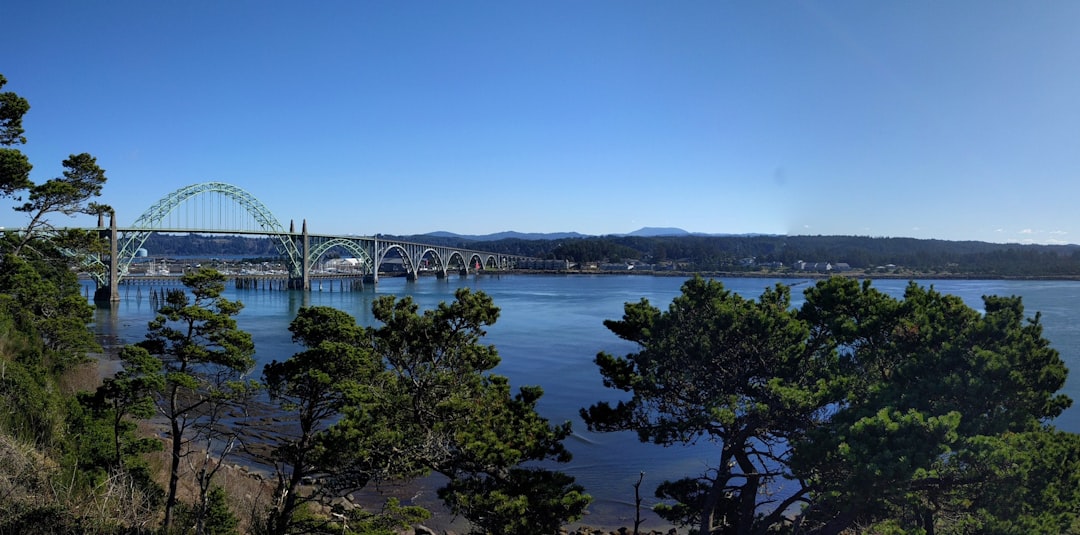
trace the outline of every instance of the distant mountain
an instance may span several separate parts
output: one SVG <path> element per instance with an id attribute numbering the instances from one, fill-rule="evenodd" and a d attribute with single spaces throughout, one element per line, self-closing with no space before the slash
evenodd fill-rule
<path id="1" fill-rule="evenodd" d="M 692 234 L 689 232 L 680 228 L 668 227 L 644 227 L 625 235 L 628 236 L 647 237 L 670 236 L 686 236 Z"/>
<path id="2" fill-rule="evenodd" d="M 495 241 L 507 239 L 536 240 L 552 240 L 578 238 L 586 238 L 591 236 L 575 232 L 547 233 L 523 233 L 512 231 L 507 231 L 484 235 L 462 235 L 445 231 L 438 231 L 420 235 L 441 238 L 450 238 L 474 241 Z"/>
<path id="3" fill-rule="evenodd" d="M 597 235 L 590 235 L 576 232 L 536 233 L 523 233 L 512 231 L 507 231 L 483 235 L 463 235 L 445 231 L 438 231 L 418 235 L 414 235 L 409 238 L 418 240 L 425 237 L 443 240 L 449 239 L 486 242 L 508 239 L 533 240 L 553 240 L 601 237 Z M 693 236 L 716 237 L 742 237 L 767 236 L 767 234 L 748 233 L 744 234 L 715 234 L 695 232 L 690 232 L 680 228 L 672 227 L 644 227 L 630 233 L 606 235 L 614 237 L 672 237 Z"/>
<path id="4" fill-rule="evenodd" d="M 775 234 L 749 233 L 741 233 L 737 234 L 727 233 L 712 233 L 690 232 L 680 228 L 670 227 L 644 227 L 628 234 L 621 234 L 616 236 L 647 237 L 674 237 L 687 236 L 710 237 L 746 237 L 775 236 Z"/>

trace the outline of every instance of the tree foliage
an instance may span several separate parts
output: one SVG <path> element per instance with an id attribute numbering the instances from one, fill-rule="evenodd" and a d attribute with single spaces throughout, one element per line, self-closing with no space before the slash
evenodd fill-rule
<path id="1" fill-rule="evenodd" d="M 86 214 L 110 213 L 112 208 L 89 200 L 100 195 L 102 188 L 106 180 L 105 171 L 97 165 L 96 158 L 86 153 L 76 155 L 72 155 L 62 163 L 65 169 L 62 177 L 53 178 L 39 185 L 34 185 L 29 188 L 28 201 L 14 209 L 30 215 L 30 220 L 23 232 L 22 238 L 14 250 L 14 254 L 19 255 L 23 248 L 43 231 L 53 229 L 48 217 L 53 214 L 60 214 L 68 216 L 81 213 Z"/>
<path id="2" fill-rule="evenodd" d="M 30 178 L 31 165 L 24 153 L 10 146 L 26 143 L 21 119 L 30 109 L 29 103 L 14 92 L 1 92 L 0 97 L 0 197 L 12 197 L 22 202 L 21 191 L 27 191 L 27 200 L 13 209 L 29 214 L 30 220 L 17 238 L 12 239 L 12 247 L 6 251 L 18 256 L 47 230 L 55 230 L 48 219 L 51 214 L 73 215 L 78 213 L 93 214 L 111 213 L 112 209 L 108 206 L 90 201 L 99 196 L 106 181 L 105 172 L 97 165 L 96 158 L 87 153 L 73 154 L 61 163 L 65 169 L 62 176 L 36 184 Z M 79 242 L 86 242 L 89 237 L 86 233 L 73 232 L 62 232 L 57 235 L 63 241 L 74 239 Z M 0 74 L 0 89 L 6 84 L 7 79 Z"/>
<path id="3" fill-rule="evenodd" d="M 565 259 L 577 263 L 635 260 L 648 264 L 658 264 L 663 269 L 697 272 L 760 272 L 765 264 L 778 263 L 788 270 L 798 261 L 844 263 L 857 270 L 868 270 L 872 273 L 891 274 L 877 268 L 892 265 L 909 273 L 931 273 L 970 277 L 1080 277 L 1080 245 L 1047 245 L 860 236 L 758 235 L 587 236 L 552 239 L 502 239 L 486 241 L 433 235 L 423 235 L 402 238 L 426 243 L 540 258 Z M 754 264 L 743 264 L 744 259 L 754 259 Z"/>
<path id="4" fill-rule="evenodd" d="M 621 338 L 639 344 L 641 351 L 620 358 L 602 352 L 596 359 L 606 386 L 629 392 L 632 397 L 613 406 L 605 401 L 581 411 L 590 429 L 605 431 L 635 430 L 641 440 L 663 445 L 695 442 L 702 437 L 722 442 L 721 452 L 708 474 L 679 482 L 665 482 L 660 493 L 679 500 L 681 506 L 659 510 L 674 521 L 701 524 L 701 533 L 711 533 L 717 526 L 755 526 L 759 532 L 781 520 L 772 516 L 758 518 L 758 495 L 781 478 L 792 477 L 786 463 L 791 445 L 818 422 L 827 401 L 818 362 L 806 352 L 807 329 L 790 308 L 789 289 L 781 286 L 766 290 L 758 301 L 748 300 L 727 290 L 718 282 L 694 277 L 664 313 L 645 300 L 627 304 L 622 321 L 606 321 L 604 325 Z M 803 497 L 803 489 L 788 498 L 792 502 Z"/>
<path id="5" fill-rule="evenodd" d="M 94 316 L 62 247 L 91 244 L 93 235 L 77 231 L 46 233 L 48 214 L 104 209 L 87 201 L 100 193 L 105 176 L 90 155 L 71 156 L 65 163 L 65 176 L 37 186 L 30 180 L 30 160 L 14 146 L 26 142 L 21 121 L 30 108 L 27 101 L 13 92 L 0 92 L 0 196 L 21 202 L 26 194 L 28 202 L 17 207 L 31 215 L 31 222 L 23 232 L 5 231 L 0 238 L 0 386 L 0 533 L 138 533 L 152 520 L 157 496 L 146 472 L 125 456 L 154 440 L 133 437 L 129 420 L 121 419 L 119 426 L 104 397 L 68 392 L 64 378 L 79 372 L 88 352 L 101 350 L 88 326 Z M 119 450 L 125 466 L 117 466 Z M 0 89 L 7 80 L 0 74 Z"/>
<path id="6" fill-rule="evenodd" d="M 330 472 L 335 468 L 332 464 L 324 464 L 325 455 L 320 457 L 320 439 L 324 431 L 337 419 L 348 400 L 348 393 L 369 384 L 379 370 L 379 362 L 372 358 L 370 349 L 364 346 L 364 332 L 346 312 L 327 307 L 306 307 L 301 309 L 289 327 L 294 342 L 300 343 L 306 349 L 281 362 L 274 360 L 263 368 L 263 379 L 270 397 L 284 413 L 291 415 L 292 427 L 277 431 L 279 438 L 270 455 L 261 456 L 275 466 L 277 485 L 268 531 L 273 534 L 287 534 L 298 524 L 294 520 L 299 509 L 311 501 L 325 495 L 320 488 L 314 493 L 302 494 L 300 487 L 305 479 Z"/>
<path id="7" fill-rule="evenodd" d="M 985 296 L 983 313 L 973 310 L 957 298 L 911 284 L 899 301 L 851 281 L 832 279 L 807 290 L 802 316 L 818 327 L 820 348 L 838 355 L 836 413 L 801 443 L 794 462 L 817 492 L 806 519 L 820 523 L 824 532 L 836 532 L 854 524 L 864 525 L 887 521 L 932 533 L 949 517 L 975 523 L 972 500 L 988 491 L 1011 493 L 1001 477 L 986 472 L 986 464 L 972 461 L 999 454 L 988 451 L 989 444 L 1006 445 L 1016 433 L 1055 434 L 1045 425 L 1072 403 L 1058 391 L 1064 384 L 1066 369 L 1057 352 L 1043 336 L 1038 314 L 1026 321 L 1020 298 Z"/>
<path id="8" fill-rule="evenodd" d="M 215 486 L 206 493 L 206 503 L 203 507 L 205 511 L 185 505 L 178 508 L 178 519 L 177 524 L 183 526 L 199 526 L 194 532 L 207 535 L 239 535 L 237 528 L 239 521 L 229 508 L 227 502 L 227 494 L 221 487 Z"/>
<path id="9" fill-rule="evenodd" d="M 905 276 L 916 273 L 961 277 L 1016 278 L 1080 277 L 1080 245 L 1048 245 L 855 236 L 698 236 L 613 236 L 548 239 L 525 239 L 515 238 L 484 241 L 433 235 L 400 237 L 405 240 L 457 248 L 474 249 L 538 258 L 566 259 L 576 264 L 629 261 L 655 265 L 658 270 L 744 273 L 751 272 L 793 272 L 793 266 L 800 260 L 813 263 L 846 263 L 853 269 L 879 276 L 894 276 L 901 269 Z M 205 255 L 213 257 L 229 252 L 255 258 L 276 256 L 275 244 L 269 239 L 237 236 L 181 235 L 152 234 L 146 241 L 146 248 L 168 255 Z"/>
<path id="10" fill-rule="evenodd" d="M 536 533 L 555 530 L 561 524 L 579 517 L 590 499 L 570 476 L 534 466 L 535 461 L 568 461 L 570 456 L 561 443 L 570 433 L 569 423 L 554 426 L 536 413 L 536 403 L 542 394 L 538 387 L 523 387 L 513 394 L 506 378 L 490 372 L 500 361 L 496 348 L 482 343 L 486 328 L 498 318 L 498 310 L 487 295 L 460 289 L 454 300 L 422 313 L 410 298 L 381 297 L 373 305 L 374 317 L 383 325 L 363 330 L 359 357 L 370 359 L 372 375 L 347 386 L 339 420 L 319 435 L 319 463 L 328 472 L 327 485 L 337 489 L 359 488 L 373 480 L 417 477 L 435 472 L 448 477 L 448 483 L 438 493 L 450 509 L 470 520 L 479 532 L 498 534 Z"/>
<path id="11" fill-rule="evenodd" d="M 172 511 L 176 504 L 182 459 L 188 454 L 187 445 L 191 438 L 188 432 L 193 429 L 198 433 L 217 433 L 217 411 L 231 399 L 248 395 L 247 386 L 242 380 L 243 376 L 254 364 L 254 346 L 250 334 L 238 328 L 234 317 L 242 308 L 243 304 L 223 298 L 225 276 L 216 271 L 205 269 L 186 274 L 180 279 L 187 290 L 169 290 L 157 315 L 149 324 L 146 339 L 137 345 L 159 360 L 164 376 L 164 386 L 158 398 L 158 409 L 169 422 L 170 462 L 164 526 L 167 530 L 171 526 Z"/>
<path id="12" fill-rule="evenodd" d="M 670 500 L 658 510 L 672 520 L 696 525 L 698 533 L 759 533 L 788 530 L 809 533 L 838 533 L 858 526 L 928 533 L 1017 532 L 1032 528 L 1049 534 L 1077 524 L 1080 512 L 1075 470 L 1041 472 L 1047 463 L 1060 462 L 1071 468 L 1080 452 L 1077 437 L 1056 431 L 1047 424 L 1072 402 L 1059 392 L 1067 373 L 1059 355 L 1043 337 L 1038 315 L 1026 320 L 1020 298 L 986 297 L 981 314 L 957 299 L 911 283 L 902 299 L 891 298 L 865 283 L 839 278 L 824 280 L 807 290 L 802 307 L 791 308 L 786 287 L 768 288 L 756 302 L 733 295 L 716 282 L 694 278 L 664 312 L 644 301 L 626 304 L 623 320 L 604 322 L 613 333 L 639 345 L 639 351 L 620 358 L 602 353 L 596 358 L 606 386 L 626 391 L 630 396 L 614 405 L 604 401 L 581 411 L 590 428 L 605 431 L 634 429 L 642 440 L 659 444 L 686 443 L 707 437 L 720 443 L 716 462 L 706 474 L 660 485 L 657 495 Z M 1053 444 L 1050 454 L 1024 452 L 1021 444 Z M 799 502 L 802 514 L 794 519 L 788 512 Z"/>
<path id="13" fill-rule="evenodd" d="M 9 147 L 14 145 L 27 143 L 21 121 L 30 108 L 29 102 L 24 98 L 13 92 L 0 92 L 0 197 L 12 197 L 16 192 L 29 188 L 32 184 L 29 177 L 32 166 L 26 156 L 21 151 Z M 0 90 L 7 82 L 6 78 L 0 73 Z"/>
<path id="14" fill-rule="evenodd" d="M 542 393 L 538 387 L 524 387 L 512 395 L 508 379 L 489 372 L 501 361 L 494 347 L 481 343 L 487 327 L 496 321 L 499 311 L 488 295 L 459 288 L 454 300 L 418 315 L 418 307 L 408 298 L 396 300 L 391 296 L 380 298 L 373 306 L 373 316 L 384 324 L 372 332 L 375 353 L 386 363 L 389 372 L 383 388 L 394 402 L 389 427 L 398 429 L 413 457 L 401 466 L 406 471 L 418 468 L 447 475 L 451 482 L 438 493 L 452 510 L 467 518 L 486 533 L 534 533 L 579 517 L 590 499 L 571 478 L 555 476 L 545 470 L 522 468 L 523 463 L 546 460 L 564 462 L 571 457 L 561 443 L 570 433 L 569 422 L 554 427 L 536 413 L 535 405 Z M 475 507 L 478 492 L 488 502 L 482 507 Z M 545 484 L 530 488 L 521 482 L 530 480 Z"/>
<path id="15" fill-rule="evenodd" d="M 138 491 L 153 498 L 156 506 L 162 490 L 153 480 L 148 463 L 142 458 L 143 454 L 161 450 L 163 443 L 156 437 L 140 435 L 136 421 L 152 418 L 156 413 L 154 395 L 164 388 L 164 377 L 161 373 L 161 363 L 142 348 L 129 346 L 121 349 L 120 357 L 126 365 L 112 377 L 107 377 L 94 392 L 81 392 L 76 395 L 77 406 L 72 408 L 69 418 L 70 430 L 81 437 L 75 445 L 79 474 L 91 484 L 100 485 L 105 479 L 123 474 Z"/>
<path id="16" fill-rule="evenodd" d="M 25 348 L 21 355 L 23 361 L 39 364 L 58 374 L 85 360 L 85 352 L 101 349 L 86 326 L 92 321 L 93 309 L 79 292 L 79 284 L 74 274 L 64 265 L 60 265 L 52 258 L 23 259 L 13 255 L 7 255 L 0 266 L 0 307 L 11 320 L 16 330 L 27 335 L 33 346 Z"/>

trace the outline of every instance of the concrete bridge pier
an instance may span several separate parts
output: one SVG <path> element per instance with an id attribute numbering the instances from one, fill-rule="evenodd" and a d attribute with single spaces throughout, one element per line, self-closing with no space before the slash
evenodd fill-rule
<path id="1" fill-rule="evenodd" d="M 95 291 L 94 300 L 97 303 L 114 303 L 120 301 L 119 288 L 119 260 L 117 240 L 118 242 L 118 236 L 115 212 L 110 213 L 110 225 L 108 230 L 104 230 L 104 225 L 103 214 L 98 213 L 98 221 L 99 235 L 106 236 L 110 244 L 109 263 L 108 261 L 109 280 L 107 286 L 98 286 Z"/>
<path id="2" fill-rule="evenodd" d="M 310 248 L 310 238 L 305 218 L 302 221 L 302 246 L 300 250 L 303 261 L 302 268 L 302 275 L 301 288 L 306 291 L 311 290 L 311 264 L 309 256 Z"/>

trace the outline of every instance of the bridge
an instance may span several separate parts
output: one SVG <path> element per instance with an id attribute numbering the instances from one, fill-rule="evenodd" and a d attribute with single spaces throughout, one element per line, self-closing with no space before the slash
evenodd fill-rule
<path id="1" fill-rule="evenodd" d="M 220 182 L 207 182 L 188 186 L 170 193 L 152 205 L 130 227 L 118 227 L 114 213 L 107 228 L 101 215 L 98 220 L 97 232 L 109 242 L 109 254 L 84 256 L 83 263 L 97 284 L 96 301 L 119 301 L 119 284 L 130 275 L 130 267 L 152 233 L 208 233 L 265 236 L 272 241 L 286 268 L 289 289 L 311 290 L 312 268 L 332 250 L 343 251 L 355 259 L 354 273 L 378 283 L 379 268 L 388 257 L 400 257 L 407 277 L 415 280 L 423 266 L 444 278 L 451 266 L 464 273 L 473 270 L 511 270 L 519 262 L 533 259 L 526 257 L 388 239 L 377 236 L 323 235 L 309 233 L 305 219 L 298 233 L 292 221 L 287 231 L 268 208 L 251 194 L 235 186 Z"/>

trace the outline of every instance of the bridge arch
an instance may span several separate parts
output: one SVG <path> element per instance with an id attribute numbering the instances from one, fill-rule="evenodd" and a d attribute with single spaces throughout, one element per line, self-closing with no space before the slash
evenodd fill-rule
<path id="1" fill-rule="evenodd" d="M 454 258 L 457 258 L 467 271 L 469 266 L 469 263 L 464 253 L 460 252 L 462 251 L 453 250 L 447 259 L 447 263 L 445 267 L 444 266 L 444 271 L 448 270 L 451 263 L 453 263 Z"/>
<path id="2" fill-rule="evenodd" d="M 433 247 L 428 247 L 420 250 L 415 262 L 418 271 L 423 259 L 430 255 L 434 261 L 435 267 L 444 278 L 446 274 L 446 268 L 448 259 L 444 259 L 438 250 Z M 413 275 L 417 276 L 420 274 L 416 273 Z"/>
<path id="3" fill-rule="evenodd" d="M 497 269 L 500 267 L 498 258 L 493 254 L 484 254 L 479 252 L 471 253 L 468 264 L 471 268 L 472 266 L 475 270 L 477 265 L 482 266 L 483 269 Z"/>
<path id="4" fill-rule="evenodd" d="M 413 261 L 407 249 L 403 245 L 395 243 L 384 244 L 384 248 L 376 254 L 377 259 L 374 265 L 374 272 L 377 273 L 384 260 L 391 251 L 397 251 L 402 259 L 403 267 L 408 275 L 415 277 L 417 274 L 417 268 L 413 265 Z"/>
<path id="5" fill-rule="evenodd" d="M 334 247 L 341 247 L 352 254 L 361 261 L 362 271 L 367 274 L 373 274 L 377 268 L 373 261 L 371 256 L 368 251 L 354 240 L 343 238 L 333 238 L 328 240 L 318 243 L 310 248 L 309 255 L 310 261 L 313 265 L 318 262 L 324 254 Z"/>
<path id="6" fill-rule="evenodd" d="M 200 195 L 216 193 L 225 196 L 243 207 L 261 228 L 275 240 L 275 246 L 281 256 L 288 259 L 288 263 L 290 277 L 299 278 L 303 276 L 303 256 L 292 238 L 264 204 L 248 192 L 230 184 L 219 182 L 206 182 L 183 187 L 167 195 L 148 208 L 132 225 L 137 230 L 128 234 L 121 239 L 118 248 L 119 270 L 121 275 L 126 274 L 138 251 L 143 245 L 155 228 L 159 228 L 163 220 L 178 207 L 190 199 Z"/>

